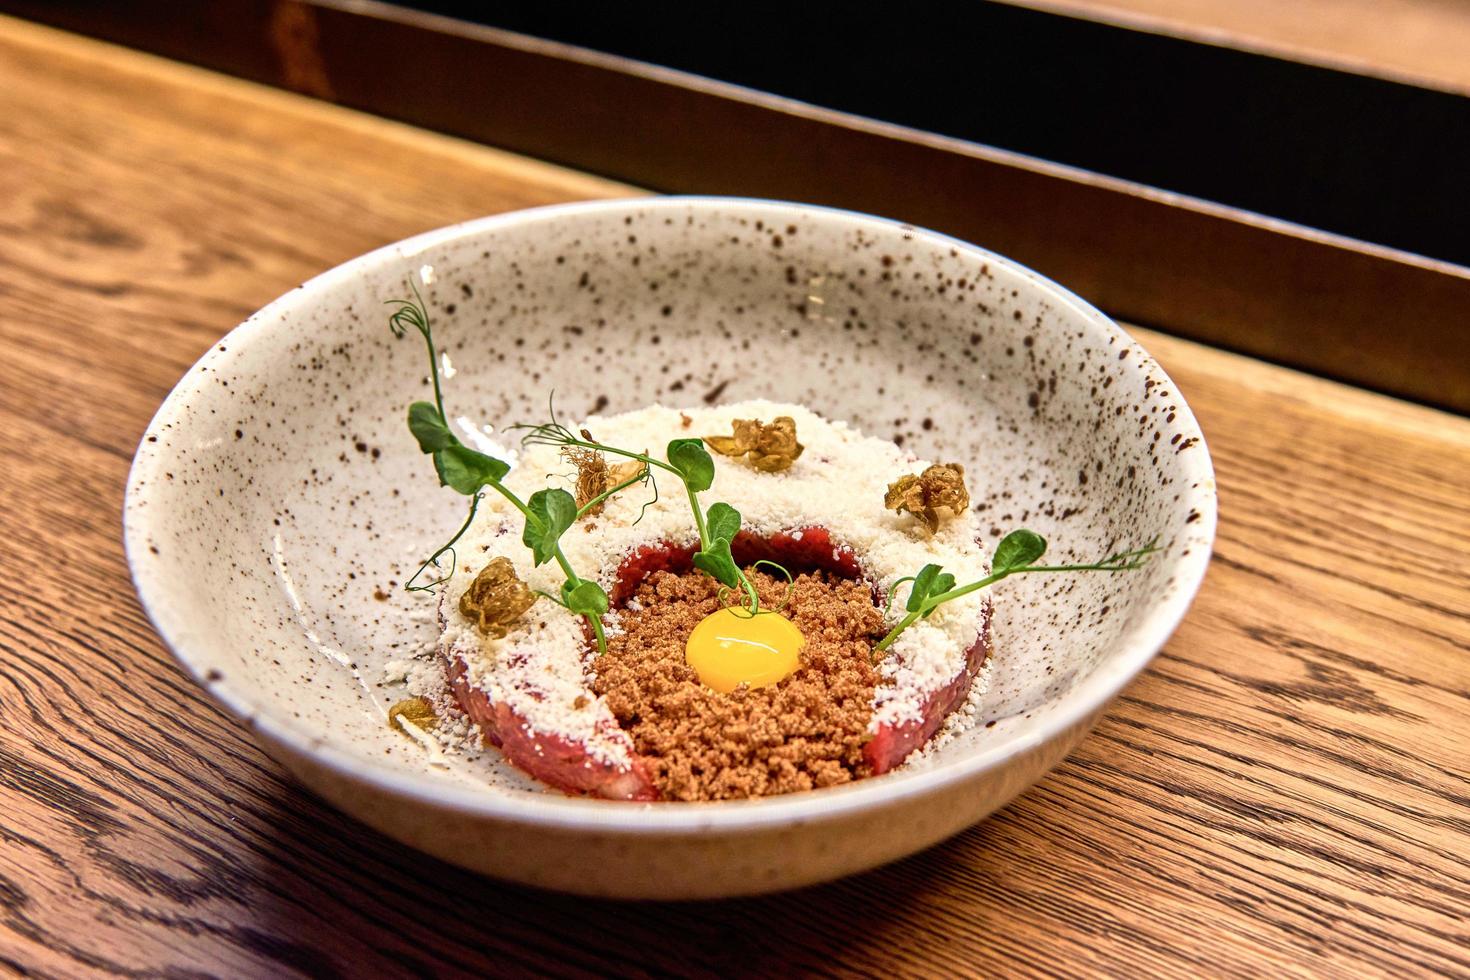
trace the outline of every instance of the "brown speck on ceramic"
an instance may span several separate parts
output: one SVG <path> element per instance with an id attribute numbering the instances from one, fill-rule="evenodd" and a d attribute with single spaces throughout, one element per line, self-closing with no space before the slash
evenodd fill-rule
<path id="1" fill-rule="evenodd" d="M 1199 431 L 1185 404 L 1151 358 L 1093 309 L 1031 272 L 982 250 L 892 223 L 823 209 L 736 200 L 674 198 L 590 203 L 472 222 L 392 246 L 321 276 L 256 314 L 198 364 L 161 409 L 140 446 L 125 508 L 130 561 L 148 612 L 183 661 L 299 775 L 325 796 L 388 832 L 449 859 L 524 881 L 595 893 L 660 897 L 732 894 L 802 884 L 859 869 L 930 844 L 991 812 L 1058 761 L 1169 634 L 1199 582 L 1214 534 L 1214 479 Z M 975 723 L 904 772 L 793 798 L 691 810 L 677 803 L 648 808 L 559 799 L 499 762 L 493 749 L 432 766 L 421 746 L 382 724 L 404 687 L 383 681 L 385 664 L 428 656 L 438 632 L 435 600 L 399 586 L 463 520 L 464 499 L 441 488 L 404 424 L 405 406 L 432 393 L 418 337 L 393 338 L 382 303 L 406 293 L 409 276 L 419 277 L 440 348 L 454 353 L 443 396 L 461 438 L 512 447 L 509 424 L 545 421 L 552 389 L 564 420 L 662 403 L 677 406 L 761 398 L 793 402 L 899 443 L 916 457 L 962 462 L 975 508 L 986 515 L 986 543 L 1023 522 L 1049 539 L 1052 563 L 1086 561 L 1157 538 L 1163 552 L 1135 574 L 1013 577 L 995 589 L 993 680 Z M 861 817 L 832 848 L 825 800 L 842 798 Z M 543 830 L 543 815 L 555 812 L 560 830 Z"/>

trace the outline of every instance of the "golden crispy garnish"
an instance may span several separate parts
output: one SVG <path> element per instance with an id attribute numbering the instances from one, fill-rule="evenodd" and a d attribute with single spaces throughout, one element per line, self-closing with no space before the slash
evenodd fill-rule
<path id="1" fill-rule="evenodd" d="M 920 475 L 907 475 L 890 485 L 885 496 L 885 506 L 889 510 L 910 512 L 924 521 L 932 533 L 938 529 L 940 522 L 939 508 L 947 508 L 956 516 L 968 508 L 970 501 L 964 478 L 963 466 L 956 464 L 937 464 L 929 467 Z"/>
<path id="2" fill-rule="evenodd" d="M 403 727 L 404 722 L 424 732 L 429 732 L 437 727 L 439 719 L 431 703 L 424 697 L 412 697 L 398 702 L 391 706 L 388 712 L 388 725 L 411 739 L 413 734 Z"/>
<path id="3" fill-rule="evenodd" d="M 733 424 L 734 436 L 711 435 L 702 437 L 705 444 L 712 450 L 723 455 L 737 457 L 746 454 L 753 445 L 753 432 L 751 427 L 759 424 L 746 420 L 735 420 Z"/>
<path id="4" fill-rule="evenodd" d="M 639 460 L 628 460 L 628 461 L 609 467 L 608 476 L 609 486 L 616 486 L 643 475 L 647 468 L 646 464 Z"/>
<path id="5" fill-rule="evenodd" d="M 518 577 L 510 560 L 502 556 L 494 558 L 476 577 L 459 601 L 459 609 L 462 614 L 476 624 L 483 634 L 494 638 L 504 637 L 516 621 L 536 602 L 538 597 Z"/>
<path id="6" fill-rule="evenodd" d="M 702 438 L 709 448 L 723 455 L 735 457 L 746 456 L 753 467 L 764 472 L 778 472 L 789 468 L 805 449 L 797 440 L 795 422 L 791 417 L 781 416 L 769 424 L 756 420 L 735 419 L 732 424 L 733 436 L 707 436 Z"/>
<path id="7" fill-rule="evenodd" d="M 577 507 L 581 509 L 615 485 L 610 477 L 609 467 L 602 453 L 597 451 L 580 447 L 568 447 L 561 450 L 562 456 L 574 464 L 578 472 L 574 495 Z M 600 513 L 603 507 L 600 501 L 596 506 L 586 512 L 590 515 Z"/>

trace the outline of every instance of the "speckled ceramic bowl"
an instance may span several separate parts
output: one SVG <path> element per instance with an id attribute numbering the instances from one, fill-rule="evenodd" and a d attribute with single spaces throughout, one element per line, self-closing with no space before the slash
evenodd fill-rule
<path id="1" fill-rule="evenodd" d="M 722 896 L 794 887 L 869 868 L 940 841 L 1001 807 L 1061 759 L 1170 636 L 1202 580 L 1217 516 L 1211 462 L 1194 419 L 1168 376 L 1111 321 L 1073 295 L 1013 262 L 945 236 L 854 213 L 752 200 L 665 198 L 579 204 L 508 214 L 435 231 L 360 257 L 290 292 L 233 330 L 190 371 L 162 406 L 139 448 L 126 497 L 126 541 L 134 578 L 149 615 L 184 666 L 312 790 L 389 835 L 447 860 L 508 879 L 588 894 L 635 897 Z M 542 417 L 552 388 L 562 415 L 765 397 L 802 403 L 928 456 L 966 463 L 977 508 L 997 534 L 1024 524 L 1049 538 L 1052 560 L 1088 560 L 1157 537 L 1164 550 L 1141 572 L 1012 578 L 997 588 L 993 683 L 977 726 L 916 767 L 838 788 L 749 802 L 640 805 L 549 795 L 486 756 L 439 766 L 385 723 L 385 706 L 402 694 L 383 684 L 383 663 L 422 652 L 435 637 L 431 605 L 399 588 L 420 558 L 459 524 L 463 500 L 442 489 L 404 427 L 405 405 L 426 393 L 421 341 L 390 335 L 384 303 L 427 267 L 437 338 L 453 362 L 445 397 L 452 413 L 499 425 Z"/>

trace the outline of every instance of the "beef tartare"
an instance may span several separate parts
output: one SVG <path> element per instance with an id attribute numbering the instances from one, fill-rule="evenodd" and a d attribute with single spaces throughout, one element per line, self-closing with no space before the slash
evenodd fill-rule
<path id="1" fill-rule="evenodd" d="M 954 500 L 933 509 L 894 507 L 892 489 L 932 466 L 897 447 L 795 405 L 750 401 L 711 409 L 650 408 L 607 418 L 591 417 L 576 429 L 577 441 L 599 446 L 661 447 L 675 440 L 733 432 L 731 445 L 710 439 L 719 453 L 705 496 L 738 504 L 744 520 L 729 541 L 729 557 L 761 593 L 758 614 L 801 624 L 795 669 L 772 684 L 717 691 L 680 655 L 703 616 L 741 602 L 741 593 L 695 567 L 702 543 L 683 486 L 656 472 L 657 500 L 644 472 L 622 470 L 634 481 L 576 517 L 559 539 L 566 563 L 608 596 L 602 651 L 585 616 L 556 601 L 567 580 L 557 560 L 538 565 L 521 532 L 526 517 L 509 497 L 486 495 L 456 547 L 456 568 L 441 585 L 439 650 L 459 707 L 513 764 L 558 790 L 624 800 L 731 798 L 817 788 L 889 771 L 930 738 L 967 696 L 989 653 L 989 596 L 980 591 L 946 603 L 911 624 L 884 650 L 873 649 L 904 616 L 904 582 L 927 565 L 941 566 L 961 581 L 983 578 L 990 571 L 973 514 Z M 625 460 L 599 450 L 533 440 L 502 482 L 519 499 L 529 499 L 549 478 L 572 492 L 602 471 L 602 482 L 581 489 L 583 503 L 608 489 Z M 468 596 L 484 569 L 502 558 L 537 601 L 500 629 L 486 633 Z M 738 451 L 741 422 L 779 419 L 801 438 L 796 455 L 782 467 Z"/>
<path id="2" fill-rule="evenodd" d="M 757 797 L 828 787 L 890 771 L 924 746 L 973 694 L 984 693 L 990 654 L 991 585 L 1015 573 L 1134 570 L 1156 549 L 1152 543 L 1087 564 L 1041 566 L 1046 541 L 1025 528 L 1006 534 L 989 557 L 982 550 L 962 465 L 930 462 L 797 405 L 759 401 L 684 410 L 655 406 L 568 426 L 557 420 L 522 426 L 520 459 L 464 425 L 459 428 L 479 449 L 460 441 L 446 411 L 430 317 L 415 289 L 414 299 L 392 300 L 394 335 L 421 334 L 429 357 L 434 399 L 409 406 L 407 424 L 422 453 L 431 456 L 441 485 L 470 498 L 469 515 L 456 534 L 424 562 L 404 587 L 438 594 L 440 685 L 437 704 L 424 694 L 399 703 L 387 714 L 390 725 L 423 742 L 445 716 L 550 788 L 614 801 L 707 800 Z"/>

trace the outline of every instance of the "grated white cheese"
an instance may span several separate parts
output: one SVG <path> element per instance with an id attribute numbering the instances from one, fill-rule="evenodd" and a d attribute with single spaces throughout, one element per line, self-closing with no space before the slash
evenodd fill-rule
<path id="1" fill-rule="evenodd" d="M 902 764 L 903 768 L 919 768 L 930 763 L 941 749 L 963 733 L 973 728 L 978 721 L 981 707 L 989 690 L 992 676 L 992 663 L 988 658 L 974 676 L 966 698 L 944 721 L 937 732 L 928 741 L 911 752 Z"/>
<path id="2" fill-rule="evenodd" d="M 867 437 L 844 423 L 828 421 L 798 405 L 753 401 L 711 408 L 675 409 L 658 406 L 607 418 L 591 417 L 583 424 L 600 443 L 644 450 L 659 458 L 672 438 L 730 433 L 733 419 L 792 416 L 805 451 L 789 470 L 775 474 L 758 472 L 745 461 L 716 456 L 715 481 L 700 502 L 726 501 L 742 513 L 745 529 L 764 535 L 820 525 L 856 556 L 865 576 L 882 590 L 933 561 L 965 583 L 989 573 L 973 512 L 945 521 L 932 536 L 914 516 L 886 511 L 883 498 L 889 483 L 929 466 L 888 441 Z M 457 547 L 461 562 L 441 599 L 442 652 L 465 659 L 470 682 L 521 715 L 535 731 L 582 741 L 595 759 L 622 768 L 632 763 L 632 744 L 588 683 L 591 654 L 584 646 L 581 620 L 550 602 L 539 602 L 508 637 L 487 641 L 457 611 L 459 597 L 489 558 L 504 555 L 532 588 L 557 594 L 563 575 L 554 563 L 532 569 L 530 553 L 521 543 L 522 516 L 504 498 L 487 493 L 473 525 Z M 920 719 L 925 700 L 964 669 L 965 654 L 978 636 L 986 599 L 983 591 L 948 603 L 904 632 L 882 662 L 870 730 Z M 698 540 L 687 499 L 674 476 L 655 470 L 661 499 L 644 509 L 650 492 L 636 485 L 608 500 L 602 513 L 578 523 L 562 537 L 563 551 L 577 573 L 611 590 L 619 566 L 637 547 L 667 542 L 684 546 Z M 529 447 L 505 482 L 524 499 L 550 481 L 572 491 L 575 473 L 554 447 Z M 901 619 L 905 585 L 888 621 Z M 581 710 L 572 707 L 579 697 L 587 699 Z"/>

